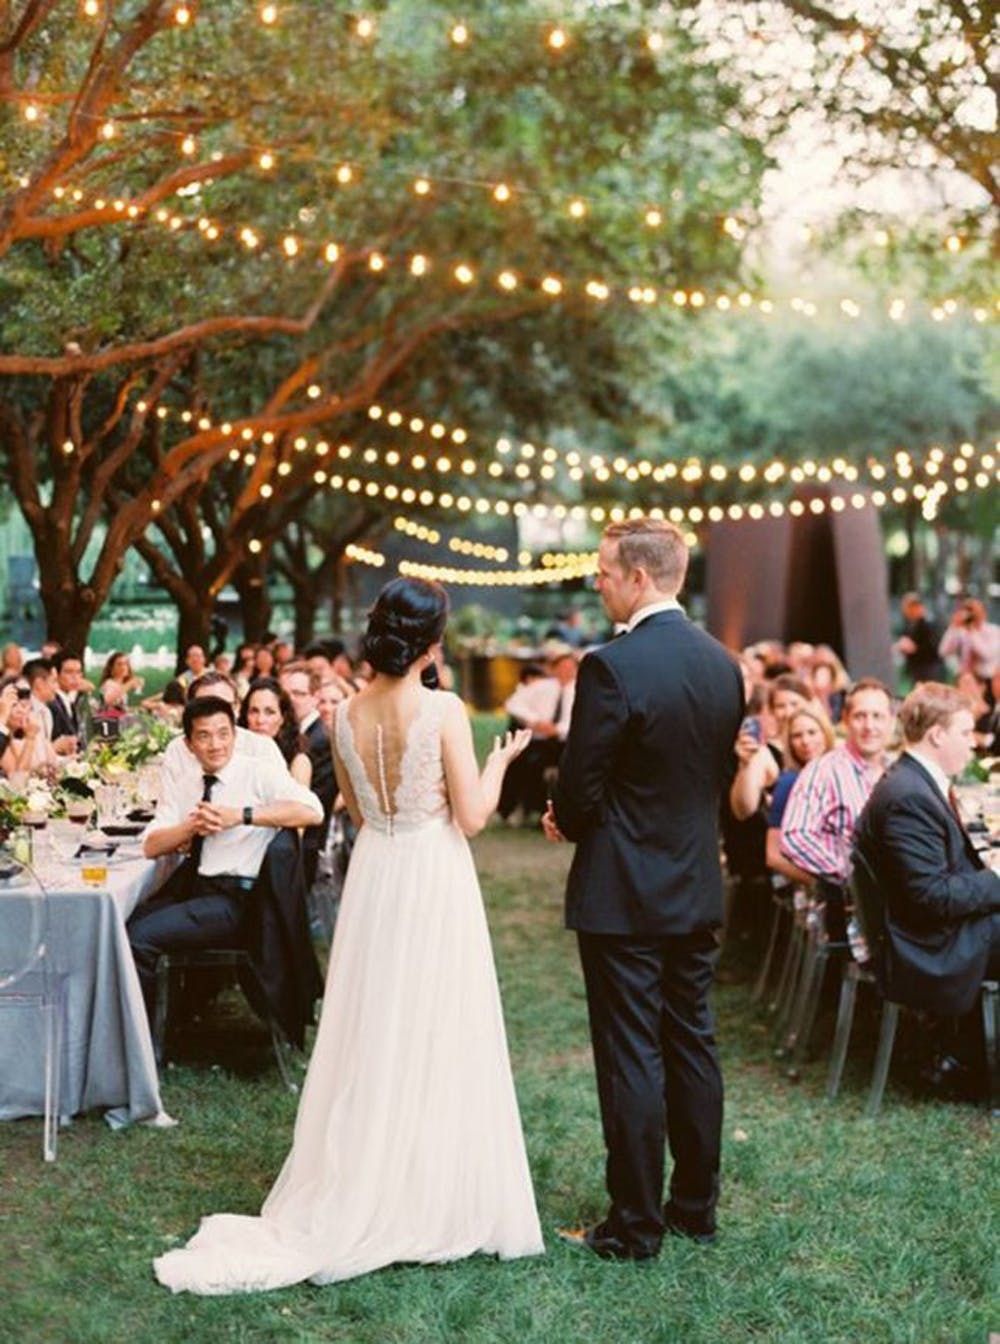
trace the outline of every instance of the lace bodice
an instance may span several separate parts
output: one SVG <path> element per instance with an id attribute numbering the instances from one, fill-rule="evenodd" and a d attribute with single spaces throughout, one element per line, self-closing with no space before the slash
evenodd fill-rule
<path id="1" fill-rule="evenodd" d="M 422 689 L 418 710 L 401 740 L 380 720 L 360 734 L 360 739 L 351 720 L 349 700 L 338 706 L 335 728 L 336 746 L 349 775 L 365 824 L 388 834 L 413 830 L 450 816 L 441 749 L 441 728 L 446 702 L 446 694 Z"/>

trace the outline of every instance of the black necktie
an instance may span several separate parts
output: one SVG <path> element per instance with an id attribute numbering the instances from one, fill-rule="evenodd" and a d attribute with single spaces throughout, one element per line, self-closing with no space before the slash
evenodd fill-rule
<path id="1" fill-rule="evenodd" d="M 192 875 L 196 877 L 198 873 L 205 837 L 197 833 L 192 839 L 188 859 Z M 203 777 L 203 789 L 201 801 L 206 802 L 210 801 L 212 790 L 218 782 L 218 776 L 206 773 Z"/>

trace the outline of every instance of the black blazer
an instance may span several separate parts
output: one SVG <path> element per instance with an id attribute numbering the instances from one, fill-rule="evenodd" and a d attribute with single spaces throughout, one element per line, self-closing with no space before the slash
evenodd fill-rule
<path id="1" fill-rule="evenodd" d="M 307 828 L 304 837 L 306 850 L 321 848 L 325 841 L 333 805 L 337 792 L 330 734 L 322 720 L 316 719 L 303 734 L 312 766 L 312 775 L 310 787 L 323 805 L 324 819 L 321 825 Z"/>
<path id="2" fill-rule="evenodd" d="M 569 928 L 603 934 L 676 935 L 722 924 L 722 897 L 718 825 L 720 795 L 734 771 L 733 749 L 744 706 L 742 678 L 737 663 L 718 642 L 690 622 L 680 610 L 653 614 L 629 633 L 586 655 L 580 665 L 570 729 L 553 800 L 556 822 L 564 835 L 577 843 L 566 892 L 566 921 Z"/>
<path id="3" fill-rule="evenodd" d="M 79 736 L 79 700 L 75 701 L 71 713 L 67 708 L 60 694 L 56 694 L 49 706 L 52 717 L 52 736 L 53 740 L 63 736 Z"/>
<path id="4" fill-rule="evenodd" d="M 985 867 L 928 771 L 906 752 L 877 783 L 859 819 L 854 834 L 854 848 L 863 855 L 878 882 L 886 906 L 887 940 L 883 965 L 875 967 L 890 1000 L 944 1015 L 961 1015 L 973 1006 L 986 970 L 990 944 L 991 912 L 1000 911 L 1000 877 Z"/>
<path id="5" fill-rule="evenodd" d="M 314 1002 L 323 992 L 322 978 L 309 934 L 301 846 L 298 832 L 287 828 L 279 831 L 268 847 L 248 904 L 246 938 L 254 975 L 242 983 L 249 999 L 258 1012 L 274 1016 L 290 1040 L 301 1049 L 306 1026 L 314 1021 Z"/>

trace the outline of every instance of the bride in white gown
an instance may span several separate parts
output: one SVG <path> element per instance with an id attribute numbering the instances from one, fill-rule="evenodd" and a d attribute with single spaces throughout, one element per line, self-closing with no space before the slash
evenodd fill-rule
<path id="1" fill-rule="evenodd" d="M 340 788 L 360 830 L 345 883 L 317 1035 L 298 1113 L 292 1148 L 258 1218 L 225 1214 L 207 1217 L 188 1244 L 155 1260 L 157 1279 L 174 1291 L 220 1294 L 274 1289 L 307 1279 L 320 1284 L 354 1277 L 396 1262 L 441 1262 L 487 1251 L 509 1259 L 544 1251 L 520 1126 L 488 930 L 467 837 L 481 829 L 494 810 L 506 765 L 526 746 L 526 732 L 499 741 L 478 775 L 467 714 L 456 695 L 424 688 L 420 679 L 443 632 L 448 600 L 439 585 L 399 578 L 385 586 L 371 614 L 363 652 L 377 673 L 369 687 L 339 707 L 335 730 L 335 761 Z"/>

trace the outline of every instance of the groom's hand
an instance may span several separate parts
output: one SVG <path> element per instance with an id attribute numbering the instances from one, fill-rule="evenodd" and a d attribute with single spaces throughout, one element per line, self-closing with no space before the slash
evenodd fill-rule
<path id="1" fill-rule="evenodd" d="M 555 819 L 553 805 L 550 799 L 541 821 L 542 828 L 546 838 L 553 842 L 564 842 L 566 838 L 559 829 Z"/>

